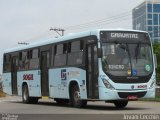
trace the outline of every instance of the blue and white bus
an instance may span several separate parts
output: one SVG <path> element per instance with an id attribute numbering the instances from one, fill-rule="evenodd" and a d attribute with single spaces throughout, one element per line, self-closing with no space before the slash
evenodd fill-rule
<path id="1" fill-rule="evenodd" d="M 147 32 L 141 31 L 117 29 L 98 29 L 96 30 L 88 31 L 74 34 L 30 44 L 25 46 L 20 46 L 16 48 L 6 50 L 4 53 L 3 74 L 3 90 L 8 94 L 22 96 L 23 103 L 37 103 L 39 98 L 47 97 L 53 99 L 58 103 L 69 103 L 75 107 L 85 107 L 88 101 L 102 101 L 114 103 L 117 108 L 125 108 L 129 101 L 136 100 L 140 98 L 155 98 L 155 86 L 156 82 L 155 69 L 155 64 L 154 60 L 151 40 Z"/>

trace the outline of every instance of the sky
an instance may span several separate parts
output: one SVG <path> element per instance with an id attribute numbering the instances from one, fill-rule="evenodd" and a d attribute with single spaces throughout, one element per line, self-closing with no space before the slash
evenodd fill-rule
<path id="1" fill-rule="evenodd" d="M 65 34 L 73 33 L 92 29 L 101 28 L 121 28 L 132 29 L 132 9 L 137 6 L 145 0 L 0 0 L 0 39 L 1 43 L 0 44 L 0 73 L 2 72 L 3 56 L 3 51 L 9 48 L 19 46 L 18 42 L 25 42 L 30 43 L 39 41 L 58 36 L 56 32 L 50 30 L 50 28 L 60 28 L 65 30 Z"/>

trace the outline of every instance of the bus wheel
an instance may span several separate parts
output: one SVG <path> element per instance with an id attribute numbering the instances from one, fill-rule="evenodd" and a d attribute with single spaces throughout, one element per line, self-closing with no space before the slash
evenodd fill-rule
<path id="1" fill-rule="evenodd" d="M 26 85 L 23 86 L 22 94 L 22 98 L 23 102 L 28 104 L 29 102 L 30 104 L 30 99 L 29 95 L 28 86 Z"/>
<path id="2" fill-rule="evenodd" d="M 78 86 L 76 85 L 75 85 L 70 89 L 72 89 L 71 92 L 71 104 L 75 107 L 82 108 L 80 107 L 85 107 L 87 103 L 87 101 L 85 100 L 81 100 L 80 97 L 80 91 Z"/>
<path id="3" fill-rule="evenodd" d="M 30 103 L 33 104 L 37 104 L 38 103 L 38 99 L 40 98 L 37 97 L 31 97 L 30 99 Z"/>
<path id="4" fill-rule="evenodd" d="M 116 108 L 125 108 L 127 106 L 128 102 L 127 100 L 116 100 L 118 101 L 114 101 L 114 104 Z"/>
<path id="5" fill-rule="evenodd" d="M 38 99 L 40 98 L 36 97 L 29 97 L 29 95 L 28 86 L 26 85 L 23 86 L 22 97 L 23 103 L 30 104 L 37 104 L 38 103 Z"/>

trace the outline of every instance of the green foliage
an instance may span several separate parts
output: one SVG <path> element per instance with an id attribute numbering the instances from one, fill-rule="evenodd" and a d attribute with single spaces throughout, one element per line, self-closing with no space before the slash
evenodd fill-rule
<path id="1" fill-rule="evenodd" d="M 157 61 L 157 71 L 156 69 L 157 75 L 157 82 L 159 85 L 160 81 L 160 44 L 153 44 L 153 48 L 155 55 L 156 53 Z"/>

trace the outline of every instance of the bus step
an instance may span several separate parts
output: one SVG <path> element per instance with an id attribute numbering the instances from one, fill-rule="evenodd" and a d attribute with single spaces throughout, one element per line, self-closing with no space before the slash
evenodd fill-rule
<path id="1" fill-rule="evenodd" d="M 49 97 L 47 96 L 42 96 L 42 99 L 49 99 Z"/>

